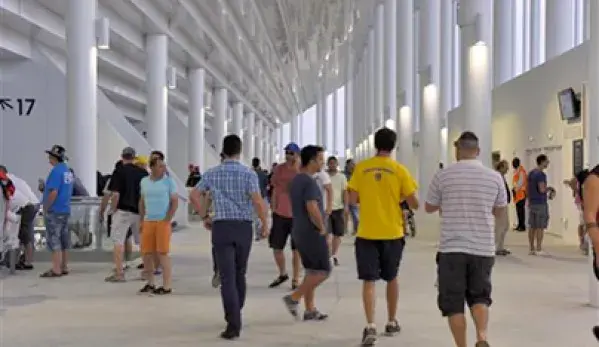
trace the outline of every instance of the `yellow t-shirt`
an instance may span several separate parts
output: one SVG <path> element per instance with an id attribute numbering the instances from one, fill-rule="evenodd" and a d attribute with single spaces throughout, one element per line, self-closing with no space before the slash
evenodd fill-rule
<path id="1" fill-rule="evenodd" d="M 360 221 L 357 236 L 364 239 L 379 240 L 390 240 L 404 237 L 403 222 L 403 215 L 400 204 L 405 198 L 415 193 L 417 189 L 417 184 L 405 166 L 388 157 L 375 156 L 357 164 L 348 185 L 349 189 L 358 193 L 360 205 L 359 216 Z"/>

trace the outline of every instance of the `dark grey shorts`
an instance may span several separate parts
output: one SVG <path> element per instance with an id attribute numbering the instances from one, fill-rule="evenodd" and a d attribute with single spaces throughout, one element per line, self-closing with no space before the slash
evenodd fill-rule
<path id="1" fill-rule="evenodd" d="M 491 293 L 492 289 L 491 278 L 492 269 L 494 264 L 494 257 L 490 257 L 480 256 L 462 253 L 439 253 L 437 270 L 438 272 L 438 306 L 443 316 L 450 316 L 464 313 L 464 303 L 471 307 L 477 304 L 483 304 L 489 306 L 492 304 Z"/>
<path id="2" fill-rule="evenodd" d="M 528 209 L 529 214 L 528 217 L 529 227 L 532 229 L 547 229 L 549 220 L 549 213 L 548 204 L 529 204 Z"/>

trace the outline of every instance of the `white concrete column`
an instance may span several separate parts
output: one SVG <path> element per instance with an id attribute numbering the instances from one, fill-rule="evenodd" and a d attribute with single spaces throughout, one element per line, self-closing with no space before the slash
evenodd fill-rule
<path id="1" fill-rule="evenodd" d="M 421 185 L 428 185 L 437 171 L 441 150 L 440 127 L 441 118 L 440 109 L 440 98 L 441 94 L 440 85 L 440 21 L 440 0 L 424 0 L 420 12 L 420 27 L 419 74 L 421 91 L 420 106 L 419 158 L 426 158 L 426 160 L 419 160 L 419 175 Z M 426 194 L 426 190 L 420 190 L 421 194 Z"/>
<path id="2" fill-rule="evenodd" d="M 97 103 L 96 99 L 97 77 L 97 57 L 95 27 L 97 0 L 69 0 L 68 5 L 66 25 L 67 49 L 67 136 L 66 150 L 70 159 L 69 163 L 90 194 L 96 196 L 97 149 Z"/>
<path id="3" fill-rule="evenodd" d="M 148 140 L 153 149 L 167 153 L 168 100 L 167 77 L 168 55 L 168 37 L 162 33 L 155 35 L 148 35 L 146 38 L 146 49 L 147 53 L 146 66 L 146 87 L 147 93 L 146 116 Z"/>
<path id="4" fill-rule="evenodd" d="M 243 133 L 244 137 L 243 138 L 243 145 L 245 156 L 245 160 L 249 163 L 255 156 L 255 114 L 251 111 L 246 114 L 245 120 L 246 118 L 246 129 Z"/>
<path id="5" fill-rule="evenodd" d="M 465 85 L 465 92 L 462 96 L 465 117 L 464 126 L 465 130 L 473 131 L 478 137 L 481 151 L 480 160 L 487 166 L 491 167 L 492 137 L 491 119 L 492 115 L 491 99 L 493 68 L 492 56 L 493 40 L 493 0 L 464 0 L 459 10 L 465 12 L 460 15 L 465 22 L 461 23 L 462 45 L 462 52 L 466 53 L 462 58 L 465 75 L 462 81 Z M 478 35 L 474 23 L 478 15 Z"/>
<path id="6" fill-rule="evenodd" d="M 269 128 L 267 123 L 263 121 L 262 140 L 262 148 L 261 157 L 263 162 L 267 162 L 268 160 L 269 146 Z"/>
<path id="7" fill-rule="evenodd" d="M 328 104 L 327 83 L 327 79 L 326 74 L 323 74 L 323 79 L 321 92 L 322 96 L 321 95 L 322 100 L 321 105 L 321 122 L 318 126 L 320 127 L 321 135 L 320 143 L 317 144 L 324 147 L 325 151 L 330 150 L 329 144 L 328 129 L 328 121 L 330 116 L 328 113 Z"/>
<path id="8" fill-rule="evenodd" d="M 189 74 L 190 84 L 189 107 L 188 132 L 188 153 L 189 163 L 199 166 L 202 171 L 206 170 L 205 163 L 205 119 L 204 104 L 205 82 L 205 70 L 202 68 L 191 70 Z"/>
<path id="9" fill-rule="evenodd" d="M 493 59 L 494 63 L 494 84 L 497 86 L 511 79 L 515 75 L 515 71 L 513 67 L 514 63 L 515 42 L 514 37 L 515 30 L 513 25 L 514 9 L 513 1 L 506 0 L 502 1 L 495 1 L 494 30 L 493 29 L 494 39 Z"/>
<path id="10" fill-rule="evenodd" d="M 386 88 L 384 75 L 385 71 L 385 8 L 383 4 L 378 4 L 375 10 L 375 30 L 374 55 L 375 59 L 374 64 L 375 68 L 374 73 L 374 126 L 375 130 L 383 126 L 385 121 L 383 111 L 384 111 L 385 89 Z"/>
<path id="11" fill-rule="evenodd" d="M 244 105 L 240 102 L 236 102 L 233 106 L 232 128 L 230 132 L 237 135 L 241 138 L 243 138 L 243 123 Z"/>
<path id="12" fill-rule="evenodd" d="M 414 82 L 415 78 L 414 51 L 414 0 L 399 0 L 397 13 L 398 17 L 398 51 L 402 53 L 398 55 L 398 74 L 399 84 L 403 98 L 400 105 L 398 121 L 397 120 L 398 142 L 399 147 L 397 152 L 398 160 L 406 166 L 414 176 L 416 173 L 414 162 L 413 139 L 414 120 L 413 122 L 414 100 Z M 426 183 L 420 182 L 421 187 Z"/>
<path id="13" fill-rule="evenodd" d="M 212 128 L 212 132 L 214 133 L 215 145 L 217 153 L 219 155 L 222 151 L 222 142 L 224 138 L 227 133 L 227 124 L 228 102 L 228 92 L 226 88 L 220 88 L 215 90 L 213 110 L 214 108 L 214 122 Z"/>
<path id="14" fill-rule="evenodd" d="M 355 147 L 354 140 L 354 118 L 353 111 L 358 101 L 359 100 L 355 97 L 354 88 L 354 81 L 355 77 L 354 72 L 354 65 L 355 57 L 349 44 L 347 55 L 348 53 L 347 79 L 344 92 L 345 92 L 344 98 L 345 108 L 344 116 L 345 118 L 345 129 L 344 151 L 349 153 L 343 153 L 352 157 L 355 152 L 353 149 Z"/>
<path id="15" fill-rule="evenodd" d="M 530 42 L 530 67 L 531 69 L 539 65 L 545 61 L 545 37 L 542 36 L 542 32 L 545 28 L 545 11 L 544 2 L 547 0 L 530 0 L 530 6 L 531 33 Z M 557 0 L 562 1 L 564 0 Z"/>
<path id="16" fill-rule="evenodd" d="M 373 126 L 376 120 L 376 93 L 374 89 L 376 88 L 376 49 L 375 40 L 374 29 L 370 29 L 370 31 L 368 34 L 368 66 L 367 64 L 368 72 L 368 83 L 367 81 L 368 88 L 366 91 L 368 94 L 368 109 L 366 114 L 367 118 L 366 127 L 368 134 L 372 133 Z"/>
<path id="17" fill-rule="evenodd" d="M 297 115 L 296 117 L 295 115 L 291 117 L 290 124 L 290 141 L 293 142 L 298 142 L 298 122 Z"/>
<path id="18" fill-rule="evenodd" d="M 384 51 L 385 65 L 384 73 L 385 97 L 385 105 L 383 113 L 384 122 L 388 119 L 392 120 L 394 130 L 397 130 L 397 117 L 398 113 L 397 100 L 397 0 L 386 0 L 384 9 L 385 15 L 385 26 L 384 35 L 385 47 Z"/>
<path id="19" fill-rule="evenodd" d="M 575 27 L 575 5 L 573 0 L 545 0 L 546 15 L 546 19 L 545 23 L 546 27 L 546 42 L 545 46 L 546 50 L 546 59 L 548 60 L 558 56 L 573 48 L 575 45 L 576 34 Z"/>
<path id="20" fill-rule="evenodd" d="M 270 164 L 271 143 L 270 128 L 265 123 L 264 134 L 263 154 L 263 163 L 262 168 L 267 168 Z"/>
<path id="21" fill-rule="evenodd" d="M 277 148 L 276 148 L 278 155 L 277 162 L 282 162 L 284 157 L 284 153 L 283 149 L 286 144 L 283 143 L 283 134 L 282 127 L 283 126 L 279 125 L 276 130 L 277 144 Z"/>
<path id="22" fill-rule="evenodd" d="M 264 128 L 262 119 L 261 119 L 257 117 L 255 125 L 255 152 L 254 156 L 257 157 L 262 161 L 264 160 L 263 155 L 263 130 Z"/>
<path id="23" fill-rule="evenodd" d="M 338 100 L 337 89 L 332 94 L 332 110 L 331 121 L 332 133 L 331 146 L 329 150 L 329 154 L 337 156 L 339 153 L 337 150 L 337 144 L 339 131 L 337 117 L 338 109 L 337 104 Z"/>
<path id="24" fill-rule="evenodd" d="M 316 134 L 316 144 L 322 144 L 322 130 L 320 126 L 322 117 L 322 94 L 320 91 L 322 87 L 322 78 L 318 78 L 321 79 L 317 82 L 315 87 L 316 91 L 316 102 L 315 109 L 316 113 L 315 120 L 316 130 L 315 128 Z"/>

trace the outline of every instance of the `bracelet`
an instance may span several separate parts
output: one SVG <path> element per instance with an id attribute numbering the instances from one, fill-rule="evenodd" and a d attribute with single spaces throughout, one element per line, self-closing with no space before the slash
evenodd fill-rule
<path id="1" fill-rule="evenodd" d="M 586 229 L 598 228 L 599 226 L 597 222 L 589 222 L 591 223 L 586 223 L 585 226 Z"/>

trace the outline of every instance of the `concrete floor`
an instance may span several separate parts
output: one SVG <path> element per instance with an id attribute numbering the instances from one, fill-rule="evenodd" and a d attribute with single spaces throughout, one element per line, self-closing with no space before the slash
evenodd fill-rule
<path id="1" fill-rule="evenodd" d="M 346 347 L 358 345 L 364 321 L 360 299 L 360 283 L 356 280 L 351 241 L 348 236 L 341 252 L 341 264 L 330 279 L 318 292 L 318 303 L 321 310 L 330 314 L 329 320 L 322 323 L 293 322 L 279 300 L 288 288 L 268 289 L 267 285 L 276 273 L 270 253 L 264 243 L 254 244 L 248 277 L 249 293 L 244 315 L 246 326 L 239 342 L 222 342 L 216 337 L 224 326 L 219 292 L 210 287 L 211 268 L 209 235 L 199 227 L 192 227 L 173 235 L 174 293 L 171 297 L 147 297 L 134 294 L 143 283 L 134 279 L 124 284 L 108 284 L 103 281 L 109 265 L 80 263 L 72 265 L 72 275 L 58 279 L 40 279 L 37 275 L 49 265 L 37 263 L 35 272 L 23 273 L 3 279 L 1 288 L 0 346 L 15 347 L 54 346 L 66 347 L 123 346 L 133 347 L 170 346 L 296 346 Z M 524 236 L 511 233 L 509 237 L 514 256 L 498 259 L 494 274 L 494 300 L 490 328 L 490 341 L 493 347 L 532 347 L 597 346 L 589 330 L 597 319 L 596 310 L 586 307 L 588 283 L 585 260 L 572 249 L 555 246 L 548 249 L 551 255 L 544 258 L 530 257 L 522 245 Z M 445 321 L 440 316 L 436 307 L 434 243 L 424 238 L 409 241 L 401 272 L 402 285 L 400 317 L 403 327 L 402 333 L 394 338 L 381 338 L 378 346 L 453 347 Z M 383 285 L 380 285 L 378 320 L 381 327 L 385 322 Z M 130 278 L 137 276 L 137 272 L 131 271 Z"/>

